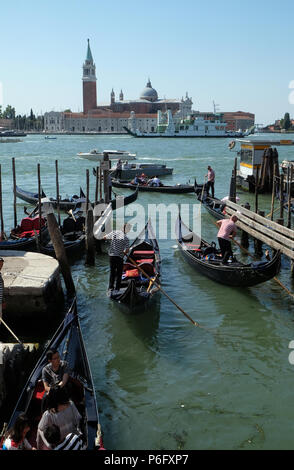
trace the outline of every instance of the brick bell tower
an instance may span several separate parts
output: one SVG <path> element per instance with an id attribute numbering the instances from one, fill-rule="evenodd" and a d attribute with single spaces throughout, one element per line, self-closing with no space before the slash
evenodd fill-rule
<path id="1" fill-rule="evenodd" d="M 91 110 L 97 108 L 96 77 L 96 67 L 93 61 L 92 53 L 90 48 L 89 39 L 88 40 L 87 55 L 85 61 L 83 65 L 83 113 L 86 114 Z"/>

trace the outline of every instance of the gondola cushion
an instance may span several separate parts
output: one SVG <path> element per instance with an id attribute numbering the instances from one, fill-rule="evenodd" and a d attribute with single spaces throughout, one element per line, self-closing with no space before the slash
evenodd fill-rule
<path id="1" fill-rule="evenodd" d="M 139 275 L 139 270 L 137 269 L 133 269 L 131 270 L 127 270 L 125 273 L 125 277 L 139 277 L 140 273 Z"/>
<path id="2" fill-rule="evenodd" d="M 192 251 L 202 251 L 200 247 L 200 245 L 188 244 L 186 244 L 187 248 Z"/>
<path id="3" fill-rule="evenodd" d="M 33 219 L 33 229 L 38 230 L 40 229 L 40 225 L 42 228 L 45 224 L 45 219 L 43 217 L 39 218 L 39 216 L 38 216 Z"/>
<path id="4" fill-rule="evenodd" d="M 21 222 L 20 226 L 21 232 L 25 232 L 32 231 L 34 227 L 34 220 L 32 218 L 26 217 L 21 220 Z"/>
<path id="5" fill-rule="evenodd" d="M 32 230 L 30 231 L 25 231 L 20 233 L 19 236 L 21 238 L 31 238 L 35 236 L 35 232 L 38 233 L 39 233 L 39 230 Z"/>
<path id="6" fill-rule="evenodd" d="M 33 398 L 38 399 L 36 400 L 41 400 L 43 397 L 45 393 L 45 391 L 44 386 L 42 381 L 38 381 L 38 382 L 34 391 Z"/>
<path id="7" fill-rule="evenodd" d="M 139 265 L 140 267 L 142 263 L 153 263 L 154 260 L 152 258 L 150 259 L 140 259 L 139 261 Z"/>
<path id="8" fill-rule="evenodd" d="M 142 258 L 146 257 L 146 255 L 150 257 L 150 256 L 154 256 L 154 251 L 150 251 L 152 250 L 148 251 L 135 251 L 133 252 L 133 256 L 138 259 L 142 259 Z"/>

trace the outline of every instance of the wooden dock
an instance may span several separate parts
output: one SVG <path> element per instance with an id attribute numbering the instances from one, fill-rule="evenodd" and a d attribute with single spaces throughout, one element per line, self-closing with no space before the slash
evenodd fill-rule
<path id="1" fill-rule="evenodd" d="M 259 240 L 275 250 L 279 250 L 283 254 L 290 258 L 294 262 L 294 231 L 276 222 L 270 220 L 244 207 L 229 200 L 226 203 L 226 212 L 228 215 L 232 215 L 238 212 L 238 221 L 236 224 L 240 229 L 246 232 L 255 239 Z"/>

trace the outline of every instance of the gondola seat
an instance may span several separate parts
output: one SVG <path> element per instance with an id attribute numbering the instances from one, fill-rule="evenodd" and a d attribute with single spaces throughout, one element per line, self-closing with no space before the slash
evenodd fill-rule
<path id="1" fill-rule="evenodd" d="M 188 250 L 200 252 L 202 251 L 201 249 L 201 245 L 196 245 L 189 243 L 187 243 L 185 244 Z"/>
<path id="2" fill-rule="evenodd" d="M 154 251 L 153 250 L 149 250 L 147 251 L 134 251 L 132 254 L 132 258 L 133 256 L 135 260 L 138 260 L 143 259 L 147 257 L 149 258 L 152 257 L 153 259 L 154 255 Z"/>
<path id="3" fill-rule="evenodd" d="M 124 279 L 129 278 L 136 278 L 140 276 L 139 270 L 135 268 L 136 269 L 126 270 L 123 275 L 124 277 Z"/>
<path id="4" fill-rule="evenodd" d="M 147 258 L 149 259 L 142 259 L 138 260 L 138 264 L 139 266 L 143 263 L 153 263 L 154 260 L 151 258 Z"/>
<path id="5" fill-rule="evenodd" d="M 149 277 L 154 276 L 155 272 L 155 270 L 153 264 L 149 262 L 143 262 L 145 263 L 140 263 L 139 266 Z M 144 275 L 143 272 L 142 274 Z"/>
<path id="6" fill-rule="evenodd" d="M 44 385 L 42 380 L 39 380 L 37 383 L 33 394 L 33 398 L 37 400 L 42 400 L 45 393 Z"/>

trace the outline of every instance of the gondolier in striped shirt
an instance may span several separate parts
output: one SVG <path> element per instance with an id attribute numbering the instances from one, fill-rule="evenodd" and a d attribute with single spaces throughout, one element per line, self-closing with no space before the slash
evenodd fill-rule
<path id="1" fill-rule="evenodd" d="M 4 295 L 4 283 L 1 272 L 3 266 L 4 260 L 1 256 L 0 258 L 0 318 L 2 318 L 3 299 Z"/>
<path id="2" fill-rule="evenodd" d="M 126 223 L 123 228 L 123 230 L 115 230 L 104 236 L 104 240 L 111 240 L 109 252 L 110 268 L 109 291 L 114 291 L 114 283 L 115 285 L 115 290 L 118 291 L 120 290 L 121 280 L 123 268 L 123 262 L 124 256 L 129 250 L 129 240 L 126 234 L 130 231 L 131 227 L 130 224 Z"/>

